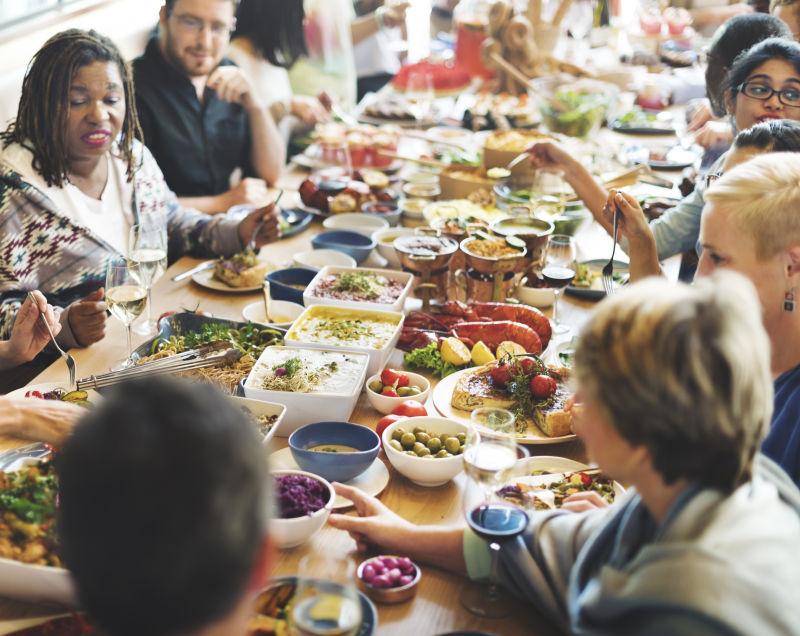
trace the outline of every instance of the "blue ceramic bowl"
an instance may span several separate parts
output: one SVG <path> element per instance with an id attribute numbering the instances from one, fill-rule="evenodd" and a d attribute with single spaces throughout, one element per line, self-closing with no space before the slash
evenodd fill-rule
<path id="1" fill-rule="evenodd" d="M 373 463 L 380 449 L 380 439 L 373 430 L 365 426 L 344 422 L 329 421 L 309 424 L 298 429 L 290 435 L 288 442 L 293 457 L 302 470 L 318 475 L 329 481 L 346 482 L 360 475 Z M 306 449 L 325 444 L 335 444 L 348 446 L 359 449 L 359 452 L 336 453 L 310 451 Z"/>
<path id="2" fill-rule="evenodd" d="M 312 246 L 316 249 L 334 249 L 345 253 L 349 255 L 359 264 L 366 260 L 376 245 L 375 240 L 356 232 L 344 230 L 334 230 L 319 234 L 312 239 Z"/>
<path id="3" fill-rule="evenodd" d="M 270 297 L 275 300 L 282 300 L 303 305 L 303 295 L 305 288 L 317 273 L 307 268 L 298 267 L 274 271 L 267 275 L 267 279 L 270 284 Z M 294 287 L 292 285 L 302 285 L 303 289 Z"/>

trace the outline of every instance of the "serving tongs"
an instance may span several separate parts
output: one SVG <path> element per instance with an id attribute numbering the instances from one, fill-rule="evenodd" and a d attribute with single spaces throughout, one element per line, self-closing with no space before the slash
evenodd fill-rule
<path id="1" fill-rule="evenodd" d="M 133 379 L 157 375 L 170 374 L 202 368 L 217 366 L 230 366 L 239 360 L 242 355 L 241 351 L 230 347 L 229 342 L 219 341 L 204 346 L 160 359 L 103 374 L 91 376 L 77 381 L 78 390 L 95 389 L 100 389 Z"/>

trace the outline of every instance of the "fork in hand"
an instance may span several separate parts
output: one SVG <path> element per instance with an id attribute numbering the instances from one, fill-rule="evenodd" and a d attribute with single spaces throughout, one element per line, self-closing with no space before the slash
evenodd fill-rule
<path id="1" fill-rule="evenodd" d="M 43 312 L 39 312 L 39 316 L 47 331 L 50 336 L 52 343 L 65 361 L 69 372 L 69 384 L 70 390 L 73 390 L 75 386 L 76 372 L 76 365 L 73 357 L 62 349 L 57 342 Z M 33 304 L 34 308 L 38 311 L 38 304 L 35 297 L 32 292 L 28 292 L 28 297 Z"/>
<path id="2" fill-rule="evenodd" d="M 612 295 L 614 291 L 613 280 L 613 265 L 617 240 L 619 213 L 620 215 L 619 208 L 615 203 L 613 222 L 613 244 L 611 256 L 608 262 L 602 269 L 602 284 L 606 295 L 608 296 Z"/>

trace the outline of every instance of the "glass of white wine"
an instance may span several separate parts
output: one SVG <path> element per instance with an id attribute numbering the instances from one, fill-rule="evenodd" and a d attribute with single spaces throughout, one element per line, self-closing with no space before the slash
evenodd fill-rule
<path id="1" fill-rule="evenodd" d="M 142 281 L 139 265 L 124 259 L 114 259 L 108 263 L 106 278 L 106 301 L 111 314 L 125 325 L 127 334 L 128 356 L 117 368 L 124 368 L 133 364 L 132 357 L 131 324 L 137 317 L 141 315 L 147 303 L 147 290 Z"/>
<path id="2" fill-rule="evenodd" d="M 362 619 L 362 611 L 360 599 L 354 582 L 355 566 L 351 558 L 320 554 L 310 554 L 300 560 L 299 571 L 303 575 L 299 578 L 290 619 L 290 633 L 296 636 L 355 636 L 361 627 Z"/>
<path id="3" fill-rule="evenodd" d="M 133 329 L 138 335 L 151 335 L 155 332 L 157 327 L 152 317 L 152 297 L 151 292 L 152 286 L 165 272 L 167 265 L 167 233 L 165 224 L 139 224 L 131 227 L 129 237 L 129 260 L 138 265 L 142 283 L 147 291 L 147 307 L 146 320 L 138 323 Z"/>

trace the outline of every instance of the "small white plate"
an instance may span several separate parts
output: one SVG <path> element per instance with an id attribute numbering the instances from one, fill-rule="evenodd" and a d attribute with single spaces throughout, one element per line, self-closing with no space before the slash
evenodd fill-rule
<path id="1" fill-rule="evenodd" d="M 67 383 L 47 382 L 49 383 L 43 383 L 27 385 L 8 393 L 5 397 L 25 397 L 25 394 L 29 391 L 37 390 L 43 394 L 57 389 L 61 389 L 68 392 Z M 89 402 L 96 403 L 102 400 L 102 396 L 92 389 L 87 389 L 88 399 Z"/>
<path id="2" fill-rule="evenodd" d="M 389 472 L 381 458 L 376 458 L 372 465 L 364 472 L 355 478 L 345 483 L 345 485 L 357 488 L 366 494 L 372 496 L 378 496 L 385 488 L 389 481 Z M 270 470 L 301 470 L 292 455 L 290 446 L 269 455 Z M 347 508 L 353 505 L 351 501 L 341 496 L 337 496 L 333 505 L 334 510 Z"/>
<path id="3" fill-rule="evenodd" d="M 270 323 L 266 321 L 264 301 L 257 301 L 244 307 L 242 314 L 245 320 L 256 323 L 274 327 L 288 328 L 294 321 L 304 311 L 304 306 L 299 304 L 286 301 L 275 300 L 271 300 L 271 313 L 281 317 L 288 317 L 288 321 Z"/>
<path id="4" fill-rule="evenodd" d="M 232 287 L 214 277 L 214 272 L 212 268 L 192 275 L 192 280 L 197 284 L 210 290 L 232 293 L 254 292 L 262 289 L 261 285 L 249 287 Z"/>

